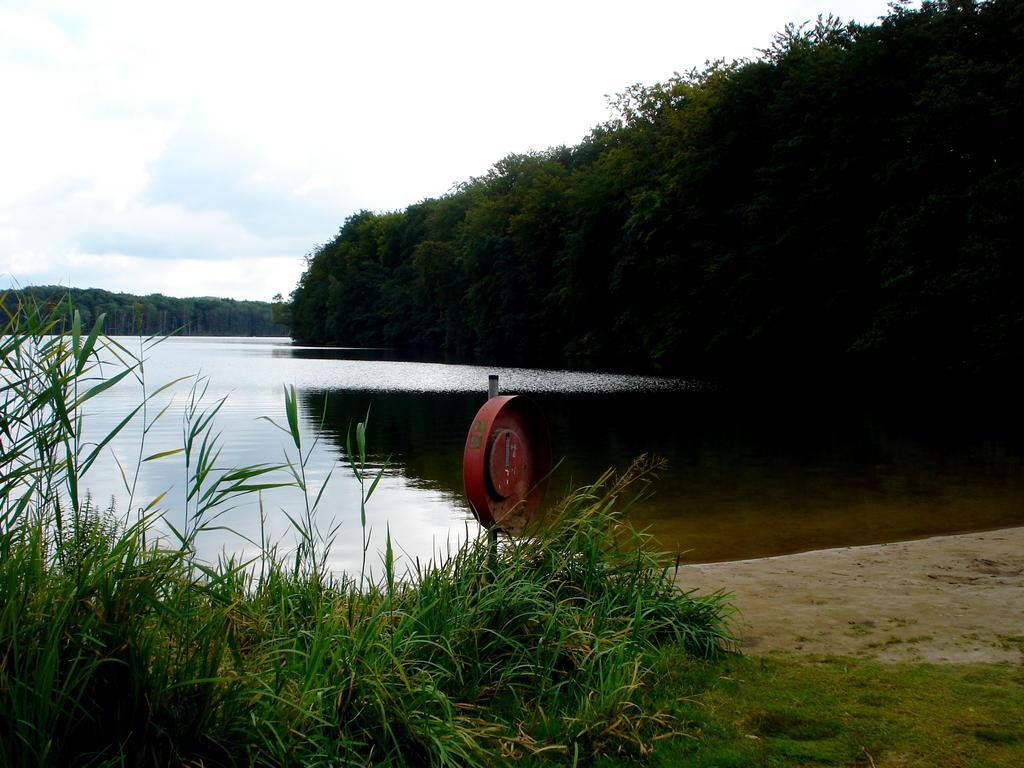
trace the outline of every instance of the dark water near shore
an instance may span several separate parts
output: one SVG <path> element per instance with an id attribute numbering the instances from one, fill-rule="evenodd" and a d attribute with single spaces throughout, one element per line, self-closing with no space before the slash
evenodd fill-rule
<path id="1" fill-rule="evenodd" d="M 331 561 L 336 569 L 359 566 L 358 486 L 345 463 L 345 432 L 370 409 L 369 458 L 374 466 L 389 458 L 389 467 L 367 510 L 375 550 L 387 526 L 406 557 L 424 558 L 476 529 L 462 496 L 461 453 L 469 422 L 484 400 L 488 372 L 500 373 L 503 392 L 529 394 L 549 417 L 555 458 L 563 458 L 548 496 L 593 480 L 609 467 L 624 469 L 639 454 L 656 455 L 668 462 L 650 496 L 635 506 L 632 519 L 652 532 L 663 549 L 682 552 L 689 562 L 734 559 L 1024 524 L 1024 420 L 1019 407 L 990 402 L 982 397 L 867 397 L 862 394 L 751 388 L 742 393 L 715 391 L 685 380 L 611 374 L 493 368 L 386 360 L 386 351 L 299 349 L 282 339 L 171 339 L 153 350 L 145 371 L 151 386 L 198 371 L 210 378 L 210 397 L 231 393 L 217 420 L 224 447 L 222 463 L 278 462 L 287 448 L 287 438 L 258 417 L 284 420 L 282 385 L 294 385 L 299 392 L 304 446 L 313 446 L 308 466 L 313 494 L 333 467 L 320 518 L 342 523 Z M 226 512 L 218 522 L 233 530 L 206 533 L 200 544 L 205 555 L 252 550 L 243 537 L 259 539 L 259 507 L 251 502 Z M 171 489 L 163 504 L 171 521 L 182 514 L 183 465 L 174 457 L 145 464 L 137 501 Z M 179 386 L 164 417 L 147 437 L 146 454 L 179 446 L 186 384 Z M 263 500 L 269 535 L 289 547 L 293 537 L 281 509 L 295 512 L 302 503 L 297 490 L 270 491 Z M 112 425 L 139 397 L 130 386 L 104 396 L 87 424 L 98 433 Z M 114 461 L 94 467 L 86 483 L 98 499 L 126 503 Z M 134 463 L 140 429 L 119 437 L 113 447 L 122 464 Z"/>

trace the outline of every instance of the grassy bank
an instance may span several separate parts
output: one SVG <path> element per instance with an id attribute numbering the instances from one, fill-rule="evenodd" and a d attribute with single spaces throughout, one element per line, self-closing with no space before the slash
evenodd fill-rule
<path id="1" fill-rule="evenodd" d="M 145 456 L 123 472 L 126 514 L 94 504 L 86 491 L 93 462 L 121 429 L 139 429 L 142 437 L 165 412 L 150 409 L 154 392 L 145 380 L 146 339 L 135 353 L 101 335 L 101 318 L 90 332 L 76 319 L 70 335 L 52 336 L 55 318 L 28 307 L 10 316 L 1 338 L 3 403 L 0 454 L 0 760 L 6 765 L 480 765 L 527 760 L 585 763 L 604 756 L 648 756 L 661 738 L 686 730 L 683 722 L 651 701 L 656 653 L 669 648 L 674 658 L 713 659 L 729 644 L 722 596 L 696 597 L 678 591 L 670 573 L 622 518 L 635 485 L 651 468 L 640 463 L 623 477 L 606 476 L 561 501 L 529 538 L 492 549 L 486 538 L 473 538 L 445 558 L 398 573 L 389 535 L 381 561 L 355 575 L 331 574 L 324 566 L 336 530 L 322 530 L 317 518 L 318 489 L 307 485 L 296 393 L 287 390 L 280 427 L 295 450 L 280 466 L 222 467 L 215 419 L 222 402 L 205 403 L 201 380 L 187 394 L 181 448 Z M 248 562 L 203 563 L 194 556 L 196 543 L 238 499 L 283 483 L 295 488 L 294 542 L 263 542 L 262 555 Z M 92 399 L 131 376 L 142 384 L 142 401 L 112 433 L 88 442 L 83 428 Z M 177 525 L 161 514 L 164 498 L 138 499 L 136 479 L 150 461 L 180 461 L 188 480 Z M 365 466 L 365 423 L 354 428 L 351 465 L 369 501 L 379 477 Z"/>

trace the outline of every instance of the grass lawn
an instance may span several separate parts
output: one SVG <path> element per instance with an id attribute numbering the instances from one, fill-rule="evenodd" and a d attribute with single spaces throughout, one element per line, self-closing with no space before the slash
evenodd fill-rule
<path id="1" fill-rule="evenodd" d="M 979 665 L 884 664 L 862 659 L 776 655 L 765 657 L 734 657 L 715 662 L 691 662 L 666 653 L 654 663 L 658 684 L 649 691 L 649 709 L 660 709 L 678 720 L 681 735 L 655 742 L 653 753 L 641 762 L 653 766 L 807 766 L 830 765 L 895 766 L 1024 766 L 1024 665 Z M 621 757 L 607 756 L 603 765 L 621 764 Z"/>

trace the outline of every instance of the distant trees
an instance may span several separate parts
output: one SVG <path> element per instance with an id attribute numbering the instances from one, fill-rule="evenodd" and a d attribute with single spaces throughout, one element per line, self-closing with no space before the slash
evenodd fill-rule
<path id="1" fill-rule="evenodd" d="M 151 335 L 177 333 L 183 335 L 264 336 L 288 335 L 287 314 L 283 301 L 277 309 L 269 303 L 209 297 L 189 298 L 176 298 L 155 294 L 144 296 L 110 292 L 99 289 L 81 289 L 56 286 L 31 286 L 2 293 L 3 305 L 8 312 L 13 312 L 18 303 L 30 302 L 42 307 L 58 306 L 70 299 L 74 309 L 79 311 L 86 325 L 91 325 L 100 314 L 106 313 L 104 329 L 109 335 L 132 334 Z"/>
<path id="2" fill-rule="evenodd" d="M 290 304 L 285 302 L 283 295 L 280 292 L 274 295 L 270 308 L 272 322 L 282 330 L 291 328 L 291 308 Z"/>
<path id="3" fill-rule="evenodd" d="M 506 157 L 450 194 L 384 215 L 363 211 L 347 220 L 336 238 L 315 250 L 291 298 L 293 336 L 303 342 L 422 346 L 537 363 L 573 359 L 675 370 L 751 368 L 767 361 L 942 373 L 994 372 L 1024 369 L 1024 56 L 1024 4 L 1013 0 L 925 2 L 919 10 L 897 5 L 879 25 L 844 24 L 829 16 L 812 25 L 786 27 L 757 61 L 718 63 L 653 86 L 632 86 L 612 102 L 618 114 L 575 146 Z"/>

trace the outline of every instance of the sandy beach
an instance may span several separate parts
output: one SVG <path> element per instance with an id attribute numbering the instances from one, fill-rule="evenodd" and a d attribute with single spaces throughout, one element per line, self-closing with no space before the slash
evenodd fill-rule
<path id="1" fill-rule="evenodd" d="M 682 588 L 709 592 L 721 589 L 733 593 L 737 613 L 734 626 L 746 654 L 782 652 L 868 656 L 884 661 L 975 662 L 1024 663 L 1024 527 L 1006 529 L 878 545 L 849 547 L 753 560 L 681 566 L 676 579 Z"/>

